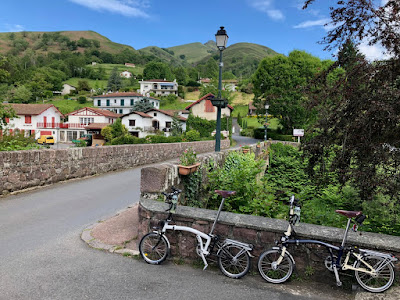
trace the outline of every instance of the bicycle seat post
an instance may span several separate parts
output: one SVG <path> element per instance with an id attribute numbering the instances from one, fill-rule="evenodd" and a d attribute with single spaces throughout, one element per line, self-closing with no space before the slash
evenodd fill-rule
<path id="1" fill-rule="evenodd" d="M 220 213 L 222 209 L 225 199 L 224 197 L 223 197 L 218 210 L 216 218 L 214 221 L 212 228 L 209 234 L 210 235 L 212 235 L 213 231 L 214 231 L 215 227 L 220 215 Z"/>
<path id="2" fill-rule="evenodd" d="M 349 228 L 350 228 L 351 218 L 348 218 L 348 220 L 344 236 L 342 242 L 341 246 L 344 247 L 347 239 Z"/>

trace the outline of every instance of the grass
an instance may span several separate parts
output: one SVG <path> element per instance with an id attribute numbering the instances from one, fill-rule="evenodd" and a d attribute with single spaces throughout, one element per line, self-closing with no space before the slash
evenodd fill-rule
<path id="1" fill-rule="evenodd" d="M 258 118 L 254 117 L 245 117 L 247 118 L 242 118 L 242 119 L 247 121 L 247 126 L 250 127 L 259 128 L 257 127 L 262 127 L 264 123 L 264 120 L 262 124 L 258 122 Z M 268 118 L 268 124 L 269 122 L 268 128 L 272 130 L 276 130 L 278 128 L 279 124 L 279 119 L 275 118 Z"/>
<path id="2" fill-rule="evenodd" d="M 45 103 L 52 104 L 59 109 L 61 113 L 66 114 L 84 107 L 93 107 L 93 103 L 92 101 L 88 101 L 84 104 L 80 104 L 79 102 L 75 100 L 59 99 L 52 99 L 54 100 L 49 100 Z"/>
<path id="3" fill-rule="evenodd" d="M 85 78 L 78 78 L 74 77 L 69 79 L 64 82 L 65 83 L 69 84 L 75 87 L 78 87 L 78 82 L 81 81 L 87 81 L 89 85 L 91 88 L 95 88 L 97 83 L 97 87 L 100 88 L 106 88 L 108 80 L 96 80 Z"/>
<path id="4" fill-rule="evenodd" d="M 91 64 L 86 66 L 86 67 L 94 69 L 99 69 L 97 68 L 101 67 L 104 69 L 107 76 L 110 76 L 111 73 L 114 68 L 116 67 L 119 72 L 128 71 L 132 73 L 133 74 L 138 75 L 143 73 L 144 67 L 137 66 L 134 68 L 125 66 L 124 64 L 103 64 L 97 63 L 96 65 L 92 66 Z"/>
<path id="5" fill-rule="evenodd" d="M 184 110 L 190 103 L 179 100 L 177 100 L 172 103 L 170 103 L 164 100 L 161 100 L 160 105 L 160 109 L 169 110 Z"/>
<path id="6" fill-rule="evenodd" d="M 234 105 L 234 110 L 232 114 L 233 117 L 237 117 L 240 112 L 241 117 L 243 117 L 247 115 L 248 111 L 248 105 L 236 105 L 235 107 Z"/>

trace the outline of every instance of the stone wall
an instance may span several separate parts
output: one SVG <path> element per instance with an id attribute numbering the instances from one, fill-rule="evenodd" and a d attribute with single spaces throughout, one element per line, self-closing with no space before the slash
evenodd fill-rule
<path id="1" fill-rule="evenodd" d="M 201 141 L 201 142 L 158 144 L 145 144 L 79 148 L 57 149 L 49 149 L 18 151 L 0 152 L 0 195 L 33 187 L 55 183 L 61 181 L 130 168 L 146 164 L 161 162 L 177 158 L 186 148 L 191 147 L 198 153 L 210 152 L 215 150 L 215 141 Z M 221 149 L 229 148 L 230 143 L 229 140 L 221 140 Z"/>

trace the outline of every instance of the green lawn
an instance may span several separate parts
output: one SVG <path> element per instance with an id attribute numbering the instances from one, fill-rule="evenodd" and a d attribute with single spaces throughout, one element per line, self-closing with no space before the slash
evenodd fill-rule
<path id="1" fill-rule="evenodd" d="M 78 101 L 74 100 L 59 99 L 55 99 L 53 100 L 49 100 L 45 103 L 52 104 L 59 109 L 61 113 L 66 114 L 84 107 L 93 107 L 93 101 L 88 101 L 84 104 L 80 104 Z"/>
<path id="2" fill-rule="evenodd" d="M 259 123 L 258 121 L 259 119 L 255 117 L 245 117 L 247 118 L 242 118 L 242 120 L 246 120 L 247 122 L 247 126 L 250 127 L 258 128 L 263 126 L 265 121 L 265 119 L 264 117 L 262 123 Z M 279 119 L 277 118 L 268 118 L 268 128 L 272 130 L 276 130 L 278 128 L 279 124 Z"/>
<path id="3" fill-rule="evenodd" d="M 87 65 L 86 67 L 90 68 L 97 69 L 100 67 L 102 67 L 104 69 L 107 76 L 107 77 L 111 74 L 112 70 L 116 67 L 119 72 L 128 71 L 132 73 L 133 74 L 138 75 L 143 73 L 144 67 L 140 66 L 136 66 L 135 68 L 125 66 L 124 64 L 101 64 L 99 63 L 95 65 Z"/>
<path id="4" fill-rule="evenodd" d="M 163 100 L 161 100 L 160 105 L 160 109 L 171 110 L 183 110 L 192 103 L 186 102 L 184 102 L 180 100 L 177 100 L 172 103 L 168 103 L 167 101 Z"/>
<path id="5" fill-rule="evenodd" d="M 247 115 L 248 111 L 248 105 L 233 105 L 234 109 L 232 115 L 233 117 L 237 117 L 240 112 L 240 116 L 243 117 Z"/>

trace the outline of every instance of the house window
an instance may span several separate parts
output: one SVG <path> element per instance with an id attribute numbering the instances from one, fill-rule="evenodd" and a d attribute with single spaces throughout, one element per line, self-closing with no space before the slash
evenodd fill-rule
<path id="1" fill-rule="evenodd" d="M 116 98 L 115 100 L 114 98 L 114 104 L 118 103 L 117 102 Z"/>
<path id="2" fill-rule="evenodd" d="M 157 113 L 154 113 L 155 118 L 157 115 Z"/>
<path id="3" fill-rule="evenodd" d="M 124 106 L 124 99 L 121 99 L 121 106 Z"/>
<path id="4" fill-rule="evenodd" d="M 25 124 L 31 124 L 31 115 L 25 115 Z"/>
<path id="5" fill-rule="evenodd" d="M 135 124 L 135 120 L 129 120 L 129 126 L 137 126 Z"/>
<path id="6" fill-rule="evenodd" d="M 8 124 L 10 121 L 11 120 L 7 117 L 5 118 L 5 122 Z"/>
<path id="7" fill-rule="evenodd" d="M 167 128 L 171 128 L 171 122 L 166 122 L 165 128 L 166 127 Z"/>
<path id="8" fill-rule="evenodd" d="M 79 117 L 80 124 L 87 125 L 92 124 L 90 123 L 94 123 L 94 118 L 90 118 L 82 117 L 80 119 Z"/>
<path id="9" fill-rule="evenodd" d="M 123 114 L 123 109 L 119 109 L 119 113 L 122 114 Z"/>
<path id="10" fill-rule="evenodd" d="M 134 99 L 130 99 L 130 106 L 133 106 L 134 104 Z"/>
<path id="11" fill-rule="evenodd" d="M 97 104 L 100 108 L 101 104 L 101 100 L 97 100 Z"/>
<path id="12" fill-rule="evenodd" d="M 106 101 L 106 106 L 110 106 L 110 100 L 108 98 Z"/>

